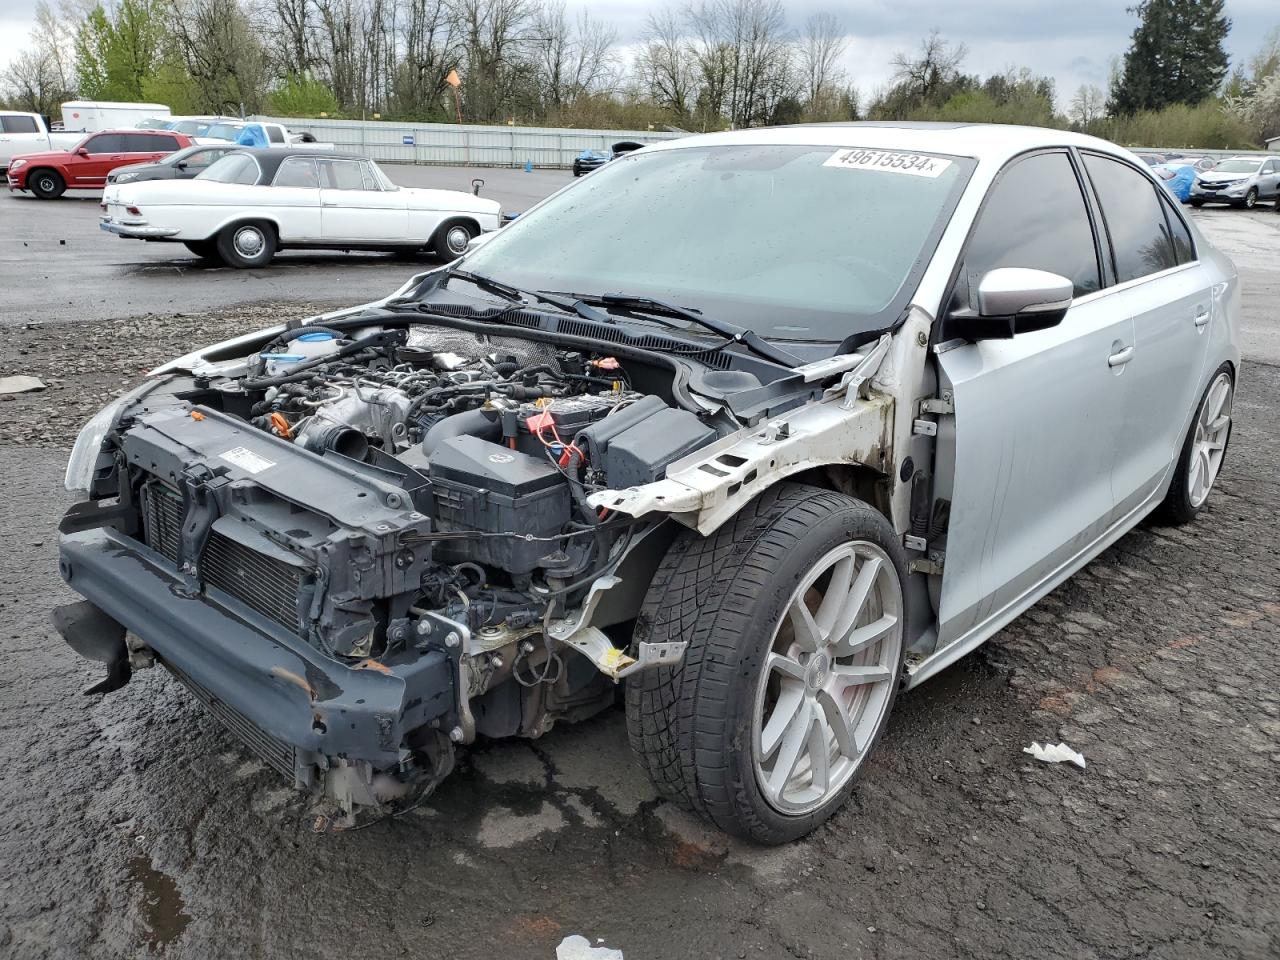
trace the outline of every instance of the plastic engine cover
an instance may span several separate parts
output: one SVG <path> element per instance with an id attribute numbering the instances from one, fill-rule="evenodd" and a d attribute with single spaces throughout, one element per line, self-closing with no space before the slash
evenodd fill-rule
<path id="1" fill-rule="evenodd" d="M 692 412 L 667 408 L 658 411 L 616 435 L 606 445 L 604 466 L 610 487 L 621 488 L 650 483 L 663 477 L 668 464 L 715 439 L 715 431 L 704 424 Z"/>

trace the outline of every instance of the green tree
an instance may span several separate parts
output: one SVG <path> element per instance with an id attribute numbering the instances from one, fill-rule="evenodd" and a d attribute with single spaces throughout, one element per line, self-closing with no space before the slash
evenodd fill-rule
<path id="1" fill-rule="evenodd" d="M 76 32 L 74 42 L 77 78 L 80 96 L 96 100 L 138 101 L 144 99 L 144 87 L 161 63 L 166 37 L 163 0 L 121 0 L 109 6 L 97 4 L 88 13 Z"/>
<path id="2" fill-rule="evenodd" d="M 1118 81 L 1112 89 L 1111 113 L 1127 115 L 1143 110 L 1156 110 L 1172 104 L 1196 105 L 1216 94 L 1227 72 L 1228 60 L 1223 44 L 1232 23 L 1223 13 L 1225 0 L 1141 0 L 1131 11 L 1139 17 Z"/>
<path id="3" fill-rule="evenodd" d="M 323 114 L 334 117 L 339 111 L 339 104 L 333 92 L 326 84 L 307 75 L 289 73 L 278 87 L 267 95 L 266 106 L 269 113 L 275 116 L 307 118 L 314 118 Z"/>

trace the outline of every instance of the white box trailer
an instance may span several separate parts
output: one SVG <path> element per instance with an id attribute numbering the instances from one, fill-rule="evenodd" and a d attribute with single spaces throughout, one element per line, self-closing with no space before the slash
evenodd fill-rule
<path id="1" fill-rule="evenodd" d="M 155 118 L 167 118 L 171 116 L 170 107 L 160 104 L 89 101 L 70 101 L 62 104 L 62 118 L 65 131 L 95 132 L 102 130 L 135 128 L 140 120 Z"/>

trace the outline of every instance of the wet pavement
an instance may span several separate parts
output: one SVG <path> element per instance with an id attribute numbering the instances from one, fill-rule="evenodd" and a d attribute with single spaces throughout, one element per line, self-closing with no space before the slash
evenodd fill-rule
<path id="1" fill-rule="evenodd" d="M 1280 367 L 1268 352 L 1276 342 L 1275 312 L 1253 284 L 1245 293 L 1253 342 L 1237 399 L 1230 455 L 1208 509 L 1188 528 L 1139 527 L 966 660 L 899 700 L 883 743 L 864 769 L 849 805 L 810 838 L 781 849 L 759 849 L 728 840 L 659 800 L 630 756 L 620 710 L 535 740 L 481 744 L 428 802 L 405 816 L 339 835 L 315 835 L 302 801 L 160 670 L 141 671 L 127 688 L 101 699 L 81 697 L 96 668 L 72 654 L 47 623 L 50 606 L 73 599 L 56 574 L 56 521 L 71 499 L 60 486 L 67 444 L 82 413 L 158 359 L 290 311 L 290 306 L 135 318 L 127 324 L 13 325 L 0 339 L 0 374 L 25 364 L 63 372 L 54 389 L 0 404 L 0 645 L 7 668 L 0 682 L 0 782 L 7 802 L 0 837 L 0 958 L 428 958 L 548 960 L 571 932 L 622 950 L 628 960 L 652 958 L 1273 958 L 1280 955 L 1280 699 L 1280 550 L 1272 529 L 1280 504 Z M 1267 282 L 1269 209 L 1228 225 L 1242 235 L 1241 274 Z M 1021 751 L 1032 741 L 1065 741 L 1086 755 L 1088 769 L 1038 763 Z"/>

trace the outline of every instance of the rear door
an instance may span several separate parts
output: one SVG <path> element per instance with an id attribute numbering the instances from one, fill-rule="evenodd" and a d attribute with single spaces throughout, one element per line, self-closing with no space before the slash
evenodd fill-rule
<path id="1" fill-rule="evenodd" d="M 1191 235 L 1166 193 L 1138 169 L 1117 158 L 1085 152 L 1082 159 L 1101 209 L 1119 297 L 1135 328 L 1134 351 L 1125 380 L 1126 398 L 1123 411 L 1123 436 L 1115 471 L 1116 498 L 1125 514 L 1155 496 L 1172 467 L 1199 396 L 1201 376 L 1207 355 L 1213 300 L 1209 276 L 1196 257 Z"/>
<path id="2" fill-rule="evenodd" d="M 1081 169 L 1068 150 L 1038 152 L 1012 160 L 993 185 L 968 239 L 950 307 L 976 307 L 976 289 L 983 274 L 997 267 L 1028 267 L 1052 272 L 1073 280 L 1075 300 L 1059 326 L 1002 340 L 939 344 L 938 360 L 954 403 L 954 438 L 939 434 L 938 455 L 940 481 L 949 463 L 954 470 L 939 611 L 939 648 L 969 641 L 1018 613 L 1029 595 L 1060 574 L 1111 527 L 1117 516 L 1111 477 L 1125 405 L 1125 361 L 1133 342 L 1133 324 L 1114 291 L 1108 289 L 1093 212 L 1087 201 Z"/>
<path id="3" fill-rule="evenodd" d="M 261 192 L 271 214 L 277 223 L 281 242 L 295 241 L 315 243 L 323 238 L 320 199 L 320 177 L 315 158 L 292 155 L 283 160 L 277 169 L 270 187 Z"/>
<path id="4" fill-rule="evenodd" d="M 405 194 L 401 191 L 383 191 L 366 161 L 326 159 L 319 161 L 321 172 L 322 227 L 326 241 L 408 243 L 408 216 Z"/>

